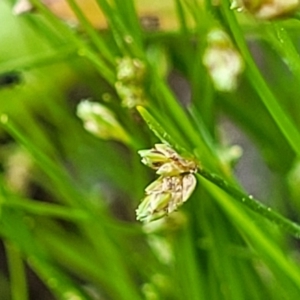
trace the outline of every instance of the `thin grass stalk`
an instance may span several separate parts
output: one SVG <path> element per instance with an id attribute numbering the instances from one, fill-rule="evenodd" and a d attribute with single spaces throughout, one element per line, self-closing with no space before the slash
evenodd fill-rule
<path id="1" fill-rule="evenodd" d="M 29 300 L 28 290 L 25 267 L 20 251 L 11 242 L 5 242 L 5 247 L 7 259 L 10 278 L 11 294 L 11 300 Z"/>
<path id="2" fill-rule="evenodd" d="M 222 3 L 222 10 L 230 28 L 231 32 L 240 51 L 247 65 L 246 74 L 249 80 L 260 97 L 265 106 L 268 110 L 281 131 L 297 155 L 300 156 L 300 134 L 297 128 L 288 115 L 284 111 L 281 107 L 278 101 L 269 88 L 265 82 L 256 65 L 248 49 L 246 44 L 241 30 L 234 15 L 234 12 L 229 10 L 230 4 L 228 0 L 224 0 Z"/>
<path id="3" fill-rule="evenodd" d="M 64 24 L 54 15 L 42 4 L 37 0 L 31 0 L 32 2 L 45 17 L 49 22 L 55 24 L 56 28 L 64 35 L 65 39 L 68 39 L 72 44 L 76 46 L 78 50 L 78 54 L 87 58 L 93 63 L 96 68 L 105 79 L 110 83 L 114 83 L 115 79 L 114 72 L 112 72 L 105 62 L 101 59 L 99 55 L 96 54 L 90 46 L 75 34 Z"/>
<path id="4" fill-rule="evenodd" d="M 75 0 L 67 0 L 68 3 L 70 7 L 77 17 L 80 23 L 86 31 L 89 36 L 91 40 L 97 48 L 98 49 L 101 56 L 105 57 L 105 59 L 113 65 L 115 64 L 115 60 L 113 55 L 111 51 L 110 51 L 98 32 L 96 30 L 88 20 L 78 5 Z"/>

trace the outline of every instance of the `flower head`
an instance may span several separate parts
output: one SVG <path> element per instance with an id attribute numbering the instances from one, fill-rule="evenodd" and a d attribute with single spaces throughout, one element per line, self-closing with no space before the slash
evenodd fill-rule
<path id="1" fill-rule="evenodd" d="M 29 0 L 18 0 L 13 7 L 13 14 L 15 15 L 19 15 L 30 12 L 34 11 L 34 7 Z"/>
<path id="2" fill-rule="evenodd" d="M 185 175 L 171 176 L 166 177 L 162 176 L 148 186 L 145 191 L 147 196 L 144 198 L 136 211 L 137 215 L 137 220 L 141 221 L 146 222 L 152 221 L 163 217 L 177 210 L 177 208 L 183 204 L 190 197 L 196 186 L 196 177 L 192 174 L 183 174 Z"/>
<path id="3" fill-rule="evenodd" d="M 265 20 L 281 17 L 287 14 L 295 12 L 299 7 L 299 0 L 233 0 L 231 6 L 232 9 L 236 9 L 239 11 L 243 11 L 245 10 L 253 14 L 256 18 L 261 19 L 267 19 Z"/>
<path id="4" fill-rule="evenodd" d="M 210 31 L 207 38 L 208 45 L 203 57 L 203 63 L 206 67 L 214 85 L 217 90 L 222 91 L 231 91 L 237 88 L 237 81 L 239 74 L 243 71 L 244 67 L 242 59 L 240 55 L 237 51 L 233 46 L 228 36 L 224 31 L 217 29 Z"/>
<path id="5" fill-rule="evenodd" d="M 194 173 L 197 169 L 197 165 L 193 160 L 189 160 L 182 157 L 174 150 L 169 146 L 165 144 L 156 144 L 153 149 L 147 150 L 142 150 L 138 151 L 138 152 L 142 158 L 142 162 L 149 167 L 156 170 L 156 173 L 160 175 L 169 176 L 178 175 L 184 173 Z"/>
<path id="6" fill-rule="evenodd" d="M 130 109 L 135 107 L 139 105 L 144 105 L 146 101 L 146 97 L 145 92 L 143 86 L 145 75 L 146 68 L 144 63 L 140 59 L 128 57 L 124 57 L 117 60 L 117 65 L 116 70 L 117 80 L 115 84 L 116 91 L 122 101 L 122 105 Z"/>
<path id="7" fill-rule="evenodd" d="M 109 139 L 118 140 L 126 143 L 129 142 L 129 138 L 126 132 L 117 120 L 113 112 L 106 107 L 98 103 L 85 100 L 80 103 L 77 107 L 77 115 L 83 120 L 84 124 L 84 128 L 91 133 L 103 139 Z"/>
<path id="8" fill-rule="evenodd" d="M 125 57 L 117 60 L 117 79 L 123 83 L 127 82 L 132 83 L 139 83 L 143 81 L 145 73 L 145 66 L 143 62 L 135 58 Z"/>
<path id="9" fill-rule="evenodd" d="M 186 159 L 182 157 L 168 145 L 164 144 L 156 144 L 154 148 L 149 150 L 140 150 L 139 153 L 141 155 L 143 163 L 151 168 L 155 169 L 157 174 L 161 175 L 158 179 L 150 184 L 145 190 L 146 195 L 140 204 L 136 211 L 138 220 L 145 222 L 152 221 L 163 217 L 175 211 L 190 197 L 196 186 L 196 179 L 193 173 L 195 173 L 197 169 L 196 163 L 192 160 Z"/>
<path id="10" fill-rule="evenodd" d="M 115 84 L 115 89 L 122 101 L 122 106 L 125 107 L 130 108 L 130 109 L 135 107 L 139 105 L 144 105 L 146 102 L 146 95 L 145 97 L 144 89 L 139 85 L 124 83 L 118 80 Z"/>

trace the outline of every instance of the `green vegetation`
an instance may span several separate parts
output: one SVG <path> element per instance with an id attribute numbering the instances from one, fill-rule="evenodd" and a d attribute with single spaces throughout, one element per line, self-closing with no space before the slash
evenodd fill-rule
<path id="1" fill-rule="evenodd" d="M 78 20 L 68 18 L 63 6 L 54 11 L 53 4 L 48 7 L 38 0 L 32 0 L 29 11 L 21 11 L 12 0 L 0 1 L 0 158 L 1 165 L 0 188 L 0 298 L 15 300 L 44 299 L 50 293 L 49 299 L 176 300 L 228 300 L 299 299 L 300 291 L 299 241 L 300 237 L 300 99 L 299 15 L 295 1 L 216 1 L 178 0 L 170 1 L 126 0 L 95 0 L 92 5 L 102 11 L 106 20 L 99 13 L 99 22 L 91 21 L 92 11 L 73 0 L 65 1 Z M 45 289 L 38 295 L 34 286 L 40 280 Z M 247 147 L 255 148 L 256 163 L 251 162 L 252 153 Z M 236 144 L 233 131 L 242 136 Z M 31 281 L 32 271 L 38 279 Z M 256 179 L 254 185 L 249 183 L 252 177 Z"/>

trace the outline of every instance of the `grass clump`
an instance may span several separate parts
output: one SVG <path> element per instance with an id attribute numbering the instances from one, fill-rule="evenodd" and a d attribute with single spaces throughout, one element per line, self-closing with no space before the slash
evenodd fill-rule
<path id="1" fill-rule="evenodd" d="M 34 299 L 196 299 L 298 299 L 300 292 L 300 276 L 298 241 L 300 237 L 299 198 L 300 111 L 298 81 L 300 77 L 297 43 L 299 22 L 298 7 L 293 1 L 200 1 L 175 0 L 171 1 L 113 0 L 51 2 L 44 4 L 38 0 L 14 2 L 7 0 L 0 3 L 0 17 L 6 25 L 0 32 L 2 44 L 0 51 L 0 106 L 1 124 L 0 229 L 2 261 L 5 266 L 0 272 L 1 299 L 23 300 Z M 232 131 L 223 130 L 230 123 Z M 33 271 L 36 280 L 30 280 Z M 235 141 L 234 131 L 240 138 Z"/>

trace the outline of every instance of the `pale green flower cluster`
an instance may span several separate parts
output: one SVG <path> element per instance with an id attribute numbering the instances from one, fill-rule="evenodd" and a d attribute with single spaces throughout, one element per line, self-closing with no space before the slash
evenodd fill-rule
<path id="1" fill-rule="evenodd" d="M 275 18 L 282 17 L 290 13 L 295 13 L 299 8 L 299 4 L 300 4 L 299 0 L 233 0 L 231 5 L 231 9 L 235 9 L 238 11 L 247 11 L 259 19 L 264 19 L 266 20 Z"/>
<path id="2" fill-rule="evenodd" d="M 156 173 L 160 175 L 158 179 L 150 184 L 145 190 L 146 195 L 139 206 L 136 211 L 138 220 L 145 222 L 152 221 L 163 217 L 177 210 L 177 208 L 187 201 L 193 192 L 196 186 L 196 179 L 193 173 L 197 172 L 197 166 L 195 162 L 182 157 L 168 145 L 164 144 L 156 144 L 154 149 L 138 151 L 142 158 L 142 162 L 146 165 L 156 170 Z"/>
<path id="3" fill-rule="evenodd" d="M 129 108 L 133 108 L 139 105 L 144 105 L 146 101 L 146 97 L 144 91 L 143 84 L 145 76 L 145 72 L 146 68 L 143 62 L 137 59 L 133 59 L 129 57 L 125 57 L 118 60 L 117 63 L 117 82 L 115 83 L 115 87 L 118 94 L 122 101 L 122 106 Z"/>
<path id="4" fill-rule="evenodd" d="M 220 91 L 229 92 L 235 90 L 237 86 L 238 78 L 244 69 L 244 64 L 242 59 L 240 55 L 233 45 L 229 37 L 223 30 L 218 29 L 214 29 L 208 33 L 207 40 L 207 44 L 208 44 L 203 57 L 203 63 L 207 69 L 212 81 L 215 88 Z"/>
<path id="5" fill-rule="evenodd" d="M 31 0 L 17 0 L 14 5 L 12 11 L 13 14 L 15 15 L 19 15 L 30 12 L 34 11 L 34 7 L 30 1 Z"/>
<path id="6" fill-rule="evenodd" d="M 98 137 L 102 139 L 111 140 L 115 140 L 123 142 L 128 143 L 130 139 L 127 133 L 123 128 L 116 118 L 115 114 L 109 109 L 103 105 L 96 102 L 92 102 L 88 100 L 83 100 L 77 107 L 77 113 L 78 117 L 82 119 L 85 129 L 89 132 Z"/>

